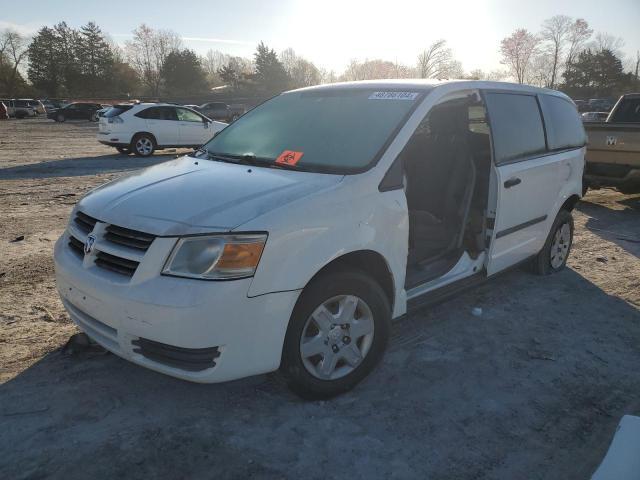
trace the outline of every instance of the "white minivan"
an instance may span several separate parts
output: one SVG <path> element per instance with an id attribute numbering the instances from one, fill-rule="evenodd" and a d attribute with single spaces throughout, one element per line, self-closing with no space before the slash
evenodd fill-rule
<path id="1" fill-rule="evenodd" d="M 99 186 L 80 201 L 55 249 L 57 285 L 63 302 L 74 322 L 98 343 L 119 356 L 159 372 L 195 382 L 219 382 L 281 369 L 294 391 L 305 397 L 327 398 L 350 389 L 380 362 L 389 336 L 391 320 L 403 317 L 411 306 L 421 306 L 525 262 L 542 275 L 564 268 L 574 235 L 571 211 L 580 197 L 586 138 L 577 110 L 569 97 L 556 91 L 506 83 L 475 81 L 430 82 L 417 80 L 340 83 L 285 92 L 260 105 L 217 134 L 198 151 Z"/>

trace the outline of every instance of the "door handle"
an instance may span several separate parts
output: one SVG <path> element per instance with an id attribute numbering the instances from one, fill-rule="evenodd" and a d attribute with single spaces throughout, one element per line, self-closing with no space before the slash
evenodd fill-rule
<path id="1" fill-rule="evenodd" d="M 504 187 L 506 188 L 510 188 L 517 185 L 521 183 L 521 179 L 519 178 L 510 178 L 504 182 Z"/>

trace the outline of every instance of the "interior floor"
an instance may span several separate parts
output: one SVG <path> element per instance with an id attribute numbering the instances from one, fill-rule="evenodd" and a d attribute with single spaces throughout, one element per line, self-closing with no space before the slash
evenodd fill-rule
<path id="1" fill-rule="evenodd" d="M 491 159 L 489 133 L 482 104 L 475 94 L 468 98 L 452 100 L 435 106 L 419 126 L 402 153 L 402 158 L 405 174 L 405 188 L 409 213 L 409 250 L 407 264 L 406 286 L 410 287 L 442 275 L 455 264 L 465 250 L 474 259 L 484 248 L 484 225 Z"/>

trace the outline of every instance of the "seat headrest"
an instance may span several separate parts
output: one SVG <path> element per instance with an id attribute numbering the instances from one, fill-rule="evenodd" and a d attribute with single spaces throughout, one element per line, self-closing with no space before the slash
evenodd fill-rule
<path id="1" fill-rule="evenodd" d="M 437 108 L 432 111 L 429 118 L 429 123 L 431 132 L 436 135 L 447 134 L 463 134 L 468 132 L 468 108 L 464 105 L 459 106 L 449 106 L 441 108 Z"/>

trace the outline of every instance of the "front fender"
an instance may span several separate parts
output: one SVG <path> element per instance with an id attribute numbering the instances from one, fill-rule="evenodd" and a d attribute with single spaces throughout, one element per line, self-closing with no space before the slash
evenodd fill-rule
<path id="1" fill-rule="evenodd" d="M 249 291 L 250 297 L 274 292 L 303 289 L 314 275 L 333 260 L 348 253 L 363 250 L 369 250 L 380 254 L 386 261 L 395 286 L 394 317 L 406 312 L 406 300 L 403 287 L 405 278 L 408 244 L 408 218 L 405 194 L 402 190 L 383 192 L 376 191 L 363 195 L 355 195 L 351 187 L 356 182 L 347 182 L 342 187 L 331 192 L 308 197 L 290 208 L 274 211 L 242 226 L 242 230 L 253 231 L 265 230 L 269 232 L 267 243 Z"/>

